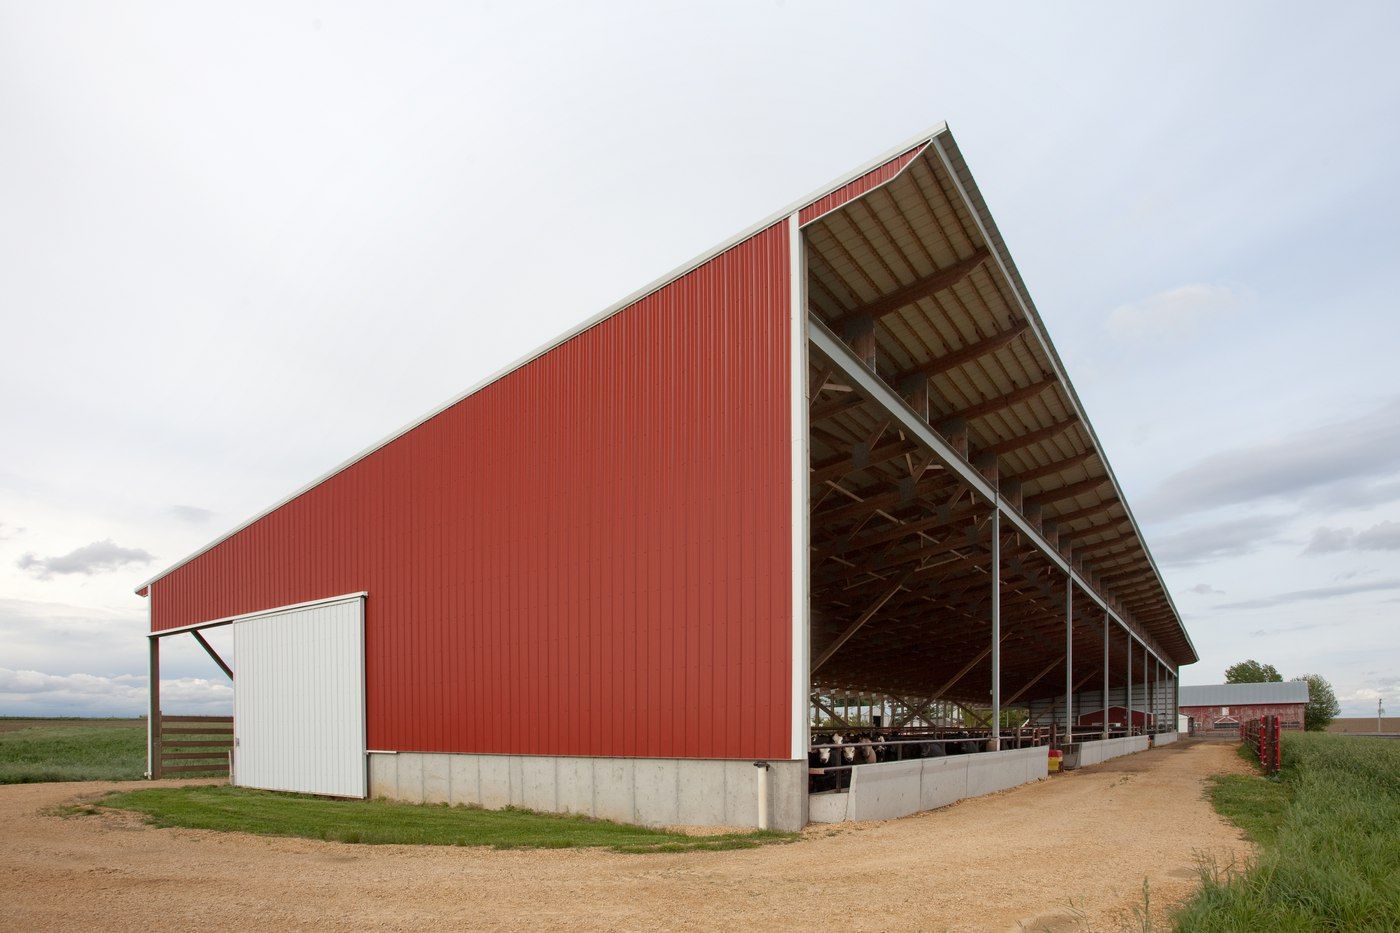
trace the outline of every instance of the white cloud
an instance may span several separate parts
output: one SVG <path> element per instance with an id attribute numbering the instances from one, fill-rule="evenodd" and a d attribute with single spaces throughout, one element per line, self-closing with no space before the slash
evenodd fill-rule
<path id="1" fill-rule="evenodd" d="M 177 504 L 169 507 L 167 511 L 172 516 L 183 522 L 191 524 L 204 524 L 214 517 L 215 513 L 211 510 L 194 506 Z"/>
<path id="2" fill-rule="evenodd" d="M 149 563 L 154 556 L 143 549 L 121 547 L 109 538 L 76 549 L 64 555 L 38 559 L 33 553 L 27 552 L 15 563 L 18 568 L 29 572 L 41 579 L 49 579 L 56 575 L 80 574 L 89 576 L 115 570 L 128 565 Z"/>
<path id="3" fill-rule="evenodd" d="M 1146 516 L 1174 516 L 1268 499 L 1279 499 L 1294 503 L 1307 495 L 1317 499 L 1311 505 L 1335 507 L 1341 501 L 1352 507 L 1379 505 L 1400 495 L 1400 483 L 1389 482 L 1400 469 L 1400 398 L 1392 398 L 1371 412 L 1323 425 L 1289 432 L 1269 442 L 1218 451 L 1165 478 L 1137 510 Z"/>
<path id="4" fill-rule="evenodd" d="M 1188 592 L 1203 595 L 1224 595 L 1225 591 L 1206 583 L 1198 583 L 1188 589 Z"/>
<path id="5" fill-rule="evenodd" d="M 1221 609 L 1251 609 L 1272 607 L 1291 603 L 1323 601 L 1359 594 L 1400 589 L 1400 580 L 1381 581 L 1324 587 L 1286 592 L 1249 600 L 1223 604 L 1215 607 Z M 1314 627 L 1310 625 L 1296 628 Z"/>
<path id="6" fill-rule="evenodd" d="M 1314 532 L 1311 540 L 1304 553 L 1311 554 L 1320 554 L 1333 553 L 1349 549 L 1352 545 L 1355 533 L 1349 528 L 1340 528 L 1318 527 Z"/>
<path id="7" fill-rule="evenodd" d="M 1228 286 L 1207 284 L 1189 284 L 1155 294 L 1136 302 L 1119 306 L 1109 313 L 1107 325 L 1111 334 L 1120 340 L 1133 343 L 1177 340 L 1194 335 L 1208 320 L 1228 314 L 1243 306 L 1249 299 L 1248 292 Z"/>
<path id="8" fill-rule="evenodd" d="M 1400 522 L 1386 520 L 1359 532 L 1349 528 L 1318 527 L 1315 532 L 1304 554 L 1324 554 L 1355 550 L 1400 550 Z"/>
<path id="9" fill-rule="evenodd" d="M 36 715 L 134 716 L 146 712 L 148 678 L 140 675 L 103 676 L 83 673 L 56 675 L 36 671 L 0 668 L 0 708 L 13 715 Z M 162 706 L 168 711 L 177 710 L 183 714 L 227 714 L 232 710 L 232 685 L 199 678 L 161 679 Z"/>
<path id="10" fill-rule="evenodd" d="M 1386 520 L 1358 533 L 1355 539 L 1355 546 L 1361 550 L 1400 550 L 1400 522 Z"/>
<path id="11" fill-rule="evenodd" d="M 1285 516 L 1258 514 L 1205 525 L 1198 525 L 1152 539 L 1151 549 L 1156 557 L 1163 565 L 1186 566 L 1252 553 L 1275 539 L 1289 519 Z"/>

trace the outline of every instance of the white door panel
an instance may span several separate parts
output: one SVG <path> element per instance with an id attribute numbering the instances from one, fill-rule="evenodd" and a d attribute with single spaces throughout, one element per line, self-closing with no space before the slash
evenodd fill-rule
<path id="1" fill-rule="evenodd" d="M 363 598 L 347 599 L 233 622 L 235 669 L 234 690 L 234 783 L 240 786 L 348 797 L 366 797 Z"/>

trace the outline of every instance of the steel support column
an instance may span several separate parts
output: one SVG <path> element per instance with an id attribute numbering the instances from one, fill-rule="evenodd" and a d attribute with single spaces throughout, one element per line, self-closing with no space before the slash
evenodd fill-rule
<path id="1" fill-rule="evenodd" d="M 1144 730 L 1148 731 L 1148 718 L 1152 713 L 1150 705 L 1150 697 L 1148 685 L 1148 655 L 1144 648 L 1143 657 L 1143 665 L 1142 672 L 1143 676 L 1142 687 L 1142 701 L 1144 704 Z"/>
<path id="2" fill-rule="evenodd" d="M 1103 621 L 1103 683 L 1102 692 L 1101 739 L 1106 740 L 1108 736 L 1109 678 L 1110 670 L 1110 634 L 1109 629 L 1110 617 L 1106 612 Z"/>
<path id="3" fill-rule="evenodd" d="M 987 751 L 999 751 L 999 735 L 1001 707 L 1000 672 L 1001 649 L 1000 624 L 1000 559 L 1001 555 L 1000 530 L 1000 502 L 994 502 L 991 526 L 991 614 L 992 636 L 991 661 L 991 737 L 988 742 Z"/>
<path id="4" fill-rule="evenodd" d="M 1131 648 L 1133 641 L 1130 632 L 1126 638 L 1125 695 L 1125 724 L 1127 731 L 1127 735 L 1132 736 L 1132 679 L 1133 673 Z"/>
<path id="5" fill-rule="evenodd" d="M 1066 619 L 1065 700 L 1066 742 L 1072 741 L 1073 733 L 1073 634 L 1072 629 L 1073 607 L 1073 590 L 1074 586 L 1072 578 L 1067 577 L 1066 602 Z"/>

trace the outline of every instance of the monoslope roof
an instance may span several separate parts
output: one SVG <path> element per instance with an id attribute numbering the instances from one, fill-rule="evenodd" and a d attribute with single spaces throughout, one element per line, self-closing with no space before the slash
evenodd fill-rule
<path id="1" fill-rule="evenodd" d="M 1018 489 L 1025 511 L 1057 535 L 1061 552 L 1087 574 L 1102 597 L 1111 599 L 1178 664 L 1194 662 L 1198 657 L 1104 452 L 1005 243 L 948 128 L 942 124 L 836 180 L 656 280 L 353 457 L 138 586 L 137 593 L 264 516 L 439 413 L 768 226 L 801 211 L 808 248 L 811 312 L 834 330 L 854 312 L 884 302 L 877 339 L 883 377 L 892 383 L 908 373 L 925 372 L 930 378 L 931 421 L 965 425 L 970 453 L 999 457 L 1002 480 Z M 895 159 L 899 171 L 851 201 L 830 196 Z M 957 283 L 911 300 L 931 278 L 956 274 Z M 859 429 L 868 412 L 840 413 Z"/>
<path id="2" fill-rule="evenodd" d="M 1274 682 L 1184 686 L 1179 687 L 1179 703 L 1181 707 L 1196 706 L 1230 706 L 1260 704 L 1284 704 L 1307 703 L 1309 699 L 1309 689 L 1306 681 Z"/>

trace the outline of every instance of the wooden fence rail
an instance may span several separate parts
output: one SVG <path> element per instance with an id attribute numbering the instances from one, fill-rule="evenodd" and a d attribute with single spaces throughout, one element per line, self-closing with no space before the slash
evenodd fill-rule
<path id="1" fill-rule="evenodd" d="M 157 779 L 165 776 L 202 775 L 213 777 L 227 777 L 233 745 L 233 720 L 231 716 L 205 716 L 165 715 L 161 714 L 155 724 L 155 745 L 152 766 L 152 778 Z"/>

